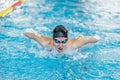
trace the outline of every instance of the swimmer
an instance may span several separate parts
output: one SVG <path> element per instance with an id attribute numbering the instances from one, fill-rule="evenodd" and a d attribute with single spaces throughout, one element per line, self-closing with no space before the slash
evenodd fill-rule
<path id="1" fill-rule="evenodd" d="M 66 28 L 62 25 L 59 25 L 55 27 L 53 31 L 53 36 L 52 38 L 45 36 L 41 34 L 39 34 L 31 29 L 27 29 L 24 31 L 24 35 L 36 41 L 43 47 L 49 50 L 52 50 L 54 46 L 57 51 L 57 52 L 61 53 L 64 52 L 65 49 L 68 48 L 74 49 L 79 48 L 86 44 L 91 43 L 97 42 L 100 38 L 99 36 L 86 36 L 72 39 L 68 38 L 68 32 Z"/>

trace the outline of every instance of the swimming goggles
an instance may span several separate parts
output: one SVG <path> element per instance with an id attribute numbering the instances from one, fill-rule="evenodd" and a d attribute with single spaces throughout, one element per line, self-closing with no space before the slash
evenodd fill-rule
<path id="1" fill-rule="evenodd" d="M 56 39 L 54 39 L 55 43 L 60 44 L 60 43 L 65 44 L 66 44 L 66 43 L 68 39 L 66 39 L 62 41 L 60 41 Z"/>

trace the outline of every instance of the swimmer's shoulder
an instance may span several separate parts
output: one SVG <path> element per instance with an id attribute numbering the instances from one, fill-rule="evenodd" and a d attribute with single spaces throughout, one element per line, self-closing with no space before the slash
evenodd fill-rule
<path id="1" fill-rule="evenodd" d="M 71 38 L 69 38 L 67 42 L 67 45 L 66 46 L 70 48 L 72 47 L 73 49 L 73 44 L 75 41 L 75 39 Z"/>
<path id="2" fill-rule="evenodd" d="M 49 46 L 52 48 L 54 45 L 54 41 L 51 37 L 50 40 Z"/>
<path id="3" fill-rule="evenodd" d="M 45 47 L 47 50 L 51 51 L 53 49 L 54 45 L 54 40 L 52 38 L 48 37 L 45 39 L 48 39 L 46 43 L 47 43 Z"/>
<path id="4" fill-rule="evenodd" d="M 69 40 L 68 38 L 67 47 L 74 49 L 72 48 L 78 48 L 76 46 L 78 43 L 79 42 L 80 45 L 82 43 L 81 40 L 79 41 L 78 42 L 78 38 L 70 38 Z"/>

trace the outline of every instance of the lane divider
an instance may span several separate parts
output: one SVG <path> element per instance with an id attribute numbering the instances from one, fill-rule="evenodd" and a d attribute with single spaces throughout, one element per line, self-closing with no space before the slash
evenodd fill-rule
<path id="1" fill-rule="evenodd" d="M 18 1 L 9 7 L 4 10 L 0 12 L 0 17 L 3 17 L 13 10 L 14 10 L 15 7 L 20 5 L 24 2 L 26 1 L 24 0 L 20 0 Z"/>

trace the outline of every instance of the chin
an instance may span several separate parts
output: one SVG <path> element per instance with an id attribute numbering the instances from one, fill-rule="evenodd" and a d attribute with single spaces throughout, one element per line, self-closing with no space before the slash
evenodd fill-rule
<path id="1" fill-rule="evenodd" d="M 56 50 L 60 53 L 62 53 L 64 51 L 62 50 Z"/>

